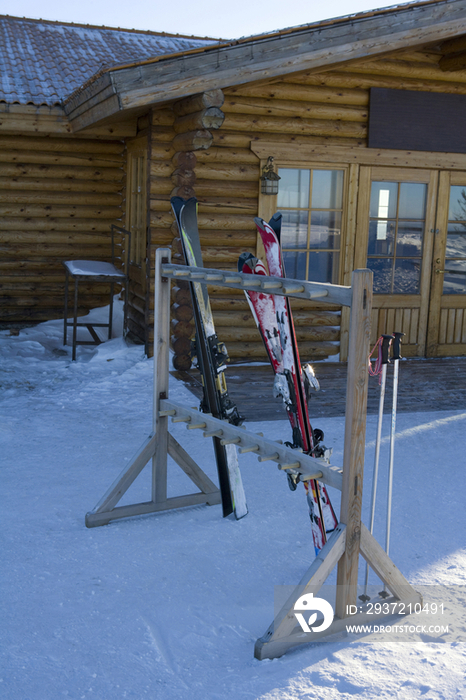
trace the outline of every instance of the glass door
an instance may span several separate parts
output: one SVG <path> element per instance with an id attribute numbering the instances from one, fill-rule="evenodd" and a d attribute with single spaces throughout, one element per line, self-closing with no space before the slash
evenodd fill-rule
<path id="1" fill-rule="evenodd" d="M 404 332 L 403 352 L 405 356 L 425 356 L 432 257 L 432 244 L 436 201 L 437 173 L 430 171 L 390 168 L 361 167 L 360 175 L 356 241 L 355 250 L 355 268 L 367 267 L 374 272 L 374 291 L 371 341 L 375 342 L 382 333 Z"/>
<path id="2" fill-rule="evenodd" d="M 442 172 L 440 176 L 439 189 L 439 200 L 436 224 L 428 335 L 428 356 L 462 355 L 466 354 L 466 172 Z"/>

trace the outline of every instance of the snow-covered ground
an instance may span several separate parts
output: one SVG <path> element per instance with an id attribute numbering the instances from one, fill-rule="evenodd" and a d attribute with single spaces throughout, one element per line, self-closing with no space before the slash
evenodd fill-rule
<path id="1" fill-rule="evenodd" d="M 116 338 L 97 347 L 78 347 L 78 362 L 71 362 L 71 348 L 62 346 L 62 324 L 58 320 L 21 331 L 18 337 L 0 331 L 0 432 L 3 562 L 1 601 L 3 642 L 0 696 L 6 700 L 119 699 L 191 700 L 399 698 L 460 699 L 466 698 L 466 624 L 461 621 L 454 637 L 411 635 L 409 642 L 383 642 L 374 635 L 349 635 L 301 648 L 271 662 L 253 659 L 254 641 L 265 632 L 274 615 L 274 587 L 296 584 L 314 558 L 304 490 L 292 493 L 273 462 L 260 463 L 251 454 L 240 457 L 240 464 L 250 512 L 243 520 L 222 519 L 220 506 L 199 507 L 113 522 L 101 528 L 86 529 L 83 521 L 152 429 L 152 363 L 139 348 Z M 447 412 L 402 414 L 398 416 L 390 555 L 414 586 L 456 586 L 459 594 L 466 589 L 465 507 L 466 475 L 466 406 Z M 211 446 L 198 431 L 188 431 L 178 423 L 170 429 L 214 481 L 215 467 Z M 384 429 L 375 536 L 384 545 L 388 419 Z M 342 464 L 344 417 L 318 420 L 329 447 L 334 447 L 333 464 Z M 364 519 L 368 523 L 376 416 L 368 416 Z M 150 499 L 150 473 L 147 467 L 120 504 Z M 192 484 L 173 462 L 169 471 L 169 496 L 192 492 Z M 273 438 L 289 439 L 289 424 L 285 421 L 256 423 L 248 426 Z M 171 378 L 170 398 L 193 405 L 197 402 L 185 387 Z M 330 492 L 337 508 L 339 493 Z"/>

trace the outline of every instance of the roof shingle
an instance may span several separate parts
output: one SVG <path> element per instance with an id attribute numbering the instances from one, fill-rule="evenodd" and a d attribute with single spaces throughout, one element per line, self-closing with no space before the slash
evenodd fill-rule
<path id="1" fill-rule="evenodd" d="M 147 32 L 70 24 L 5 16 L 0 16 L 0 102 L 54 106 L 60 103 L 93 75 L 106 67 L 189 50 L 218 43 L 215 39 L 167 35 L 162 33 Z"/>

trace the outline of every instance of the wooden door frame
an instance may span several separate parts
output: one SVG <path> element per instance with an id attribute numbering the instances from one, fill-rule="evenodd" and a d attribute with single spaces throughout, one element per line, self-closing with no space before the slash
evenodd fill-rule
<path id="1" fill-rule="evenodd" d="M 433 249 L 433 243 L 438 183 L 438 172 L 434 170 L 393 166 L 369 166 L 360 167 L 357 215 L 357 234 L 354 259 L 354 269 L 366 268 L 369 229 L 371 185 L 373 181 L 418 182 L 424 183 L 428 186 L 419 294 L 374 294 L 372 317 L 373 340 L 385 332 L 401 331 L 406 333 L 404 351 L 406 355 L 425 357 Z M 417 323 L 415 333 L 411 324 L 412 310 Z"/>
<path id="2" fill-rule="evenodd" d="M 448 217 L 450 193 L 450 185 L 466 185 L 466 170 L 462 173 L 454 171 L 442 171 L 439 178 L 438 199 L 433 256 L 427 338 L 427 357 L 466 355 L 466 338 L 455 330 L 456 310 L 465 310 L 462 315 L 466 314 L 466 295 L 443 295 L 443 274 L 438 274 L 436 270 L 443 270 L 445 266 L 445 258 L 448 227 Z M 454 339 L 459 337 L 462 342 L 440 343 L 440 339 L 444 331 L 446 335 L 451 335 Z M 449 309 L 448 318 L 441 310 Z"/>

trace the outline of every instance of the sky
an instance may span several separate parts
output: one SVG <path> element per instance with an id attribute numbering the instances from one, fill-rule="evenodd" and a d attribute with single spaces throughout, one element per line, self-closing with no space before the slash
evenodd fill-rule
<path id="1" fill-rule="evenodd" d="M 93 25 L 139 29 L 228 39 L 257 34 L 392 5 L 398 3 L 381 0 L 327 0 L 323 2 L 316 0 L 265 0 L 253 2 L 249 0 L 235 0 L 229 3 L 218 3 L 211 0 L 179 0 L 167 3 L 155 0 L 141 0 L 133 5 L 112 0 L 83 0 L 65 3 L 61 0 L 0 0 L 0 14 L 32 18 L 53 20 Z"/>

